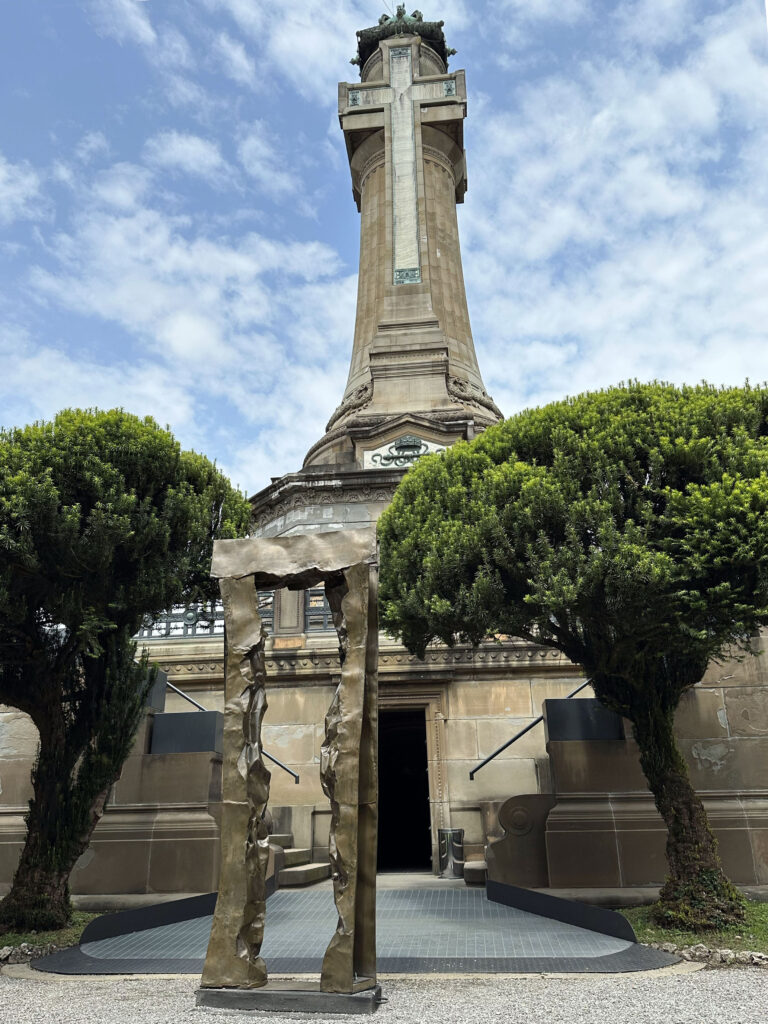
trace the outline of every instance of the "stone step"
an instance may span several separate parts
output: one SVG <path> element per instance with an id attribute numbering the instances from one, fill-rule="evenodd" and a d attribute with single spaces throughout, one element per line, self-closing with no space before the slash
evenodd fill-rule
<path id="1" fill-rule="evenodd" d="M 329 863 L 325 862 L 314 862 L 281 869 L 279 876 L 279 887 L 307 886 L 330 877 L 331 871 Z"/>
<path id="2" fill-rule="evenodd" d="M 467 885 L 484 885 L 486 881 L 487 871 L 487 865 L 485 860 L 479 860 L 465 861 L 464 868 L 464 880 Z"/>
<path id="3" fill-rule="evenodd" d="M 270 843 L 286 848 L 293 846 L 293 834 L 279 834 L 277 833 L 269 836 Z"/>
<path id="4" fill-rule="evenodd" d="M 311 860 L 311 850 L 307 848 L 297 848 L 291 847 L 285 849 L 285 867 L 290 867 L 308 864 Z"/>

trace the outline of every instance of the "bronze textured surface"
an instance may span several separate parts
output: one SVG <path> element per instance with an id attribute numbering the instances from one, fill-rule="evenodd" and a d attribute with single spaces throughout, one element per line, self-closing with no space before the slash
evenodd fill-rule
<path id="1" fill-rule="evenodd" d="M 291 589 L 300 589 L 321 581 L 330 573 L 337 572 L 361 562 L 372 563 L 377 560 L 376 533 L 371 527 L 355 530 L 334 531 L 284 537 L 231 539 L 215 541 L 211 573 L 216 578 L 252 576 L 256 586 L 285 586 Z"/>
<path id="2" fill-rule="evenodd" d="M 329 845 L 335 900 L 339 916 L 337 928 L 324 956 L 321 983 L 322 991 L 349 992 L 366 977 L 375 985 L 375 897 L 376 805 L 377 631 L 375 582 L 369 565 L 359 564 L 345 570 L 343 582 L 326 589 L 339 637 L 342 666 L 341 680 L 326 718 L 326 735 L 321 754 L 321 780 L 332 809 Z"/>
<path id="3" fill-rule="evenodd" d="M 270 774 L 263 762 L 261 751 L 261 723 L 267 706 L 265 685 L 264 648 L 265 635 L 258 609 L 258 597 L 252 578 L 221 579 L 221 588 L 226 624 L 226 664 L 223 751 L 223 792 L 221 834 L 221 863 L 219 892 L 202 982 L 203 987 L 227 987 L 250 988 L 266 985 L 266 967 L 260 955 L 266 905 L 266 875 L 269 853 L 267 829 L 261 817 L 268 801 Z"/>
<path id="4" fill-rule="evenodd" d="M 321 781 L 332 811 L 329 845 L 338 923 L 323 959 L 320 987 L 324 993 L 354 993 L 376 986 L 375 887 L 377 831 L 377 695 L 378 637 L 377 596 L 378 568 L 375 529 L 215 542 L 212 574 L 220 579 L 225 621 L 226 662 L 220 890 L 202 979 L 203 988 L 253 989 L 267 985 L 267 968 L 260 954 L 265 925 L 268 836 L 263 816 L 268 803 L 270 775 L 262 760 L 261 729 L 267 707 L 264 632 L 258 609 L 257 586 L 300 588 L 323 580 L 339 637 L 342 668 L 340 682 L 328 712 L 321 761 Z"/>

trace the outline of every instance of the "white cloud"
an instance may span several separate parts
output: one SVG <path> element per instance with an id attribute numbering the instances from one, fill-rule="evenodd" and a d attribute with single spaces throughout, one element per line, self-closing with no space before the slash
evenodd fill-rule
<path id="1" fill-rule="evenodd" d="M 3 427 L 16 426 L 38 419 L 50 419 L 61 409 L 69 407 L 81 408 L 98 407 L 104 409 L 122 407 L 139 416 L 151 415 L 164 424 L 171 420 L 178 429 L 189 431 L 194 421 L 195 407 L 193 396 L 179 385 L 172 371 L 146 359 L 136 362 L 112 358 L 109 363 L 67 354 L 62 348 L 43 344 L 36 345 L 24 331 L 0 323 L 0 354 L 4 355 L 5 370 L 0 381 L 0 390 Z"/>
<path id="2" fill-rule="evenodd" d="M 150 18 L 150 11 L 154 8 L 145 0 L 84 0 L 87 8 L 98 32 L 116 39 L 119 43 L 133 43 L 140 47 L 148 61 L 164 78 L 164 95 L 173 106 L 193 106 L 201 110 L 210 104 L 205 90 L 189 76 L 196 71 L 196 62 L 188 40 L 178 28 L 171 24 L 162 24 L 156 30 Z M 172 15 L 171 8 L 166 5 L 163 14 Z"/>
<path id="3" fill-rule="evenodd" d="M 134 383 L 125 400 L 145 409 L 138 380 L 138 366 L 161 382 L 174 381 L 170 404 L 153 390 L 155 415 L 169 407 L 168 420 L 183 425 L 185 442 L 209 450 L 217 431 L 233 431 L 227 459 L 243 483 L 252 487 L 268 482 L 244 476 L 246 465 L 256 472 L 256 455 L 237 455 L 247 423 L 260 438 L 259 447 L 275 472 L 293 470 L 318 435 L 339 399 L 347 366 L 348 341 L 354 325 L 355 277 L 339 277 L 339 262 L 333 251 L 319 244 L 282 242 L 252 233 L 236 241 L 209 237 L 195 230 L 186 217 L 173 217 L 145 207 L 122 209 L 114 203 L 108 208 L 92 205 L 78 216 L 73 232 L 58 234 L 49 245 L 53 265 L 33 269 L 29 285 L 42 303 L 90 318 L 89 334 L 97 333 L 99 321 L 130 338 L 135 364 L 126 378 Z M 112 376 L 85 360 L 81 377 L 61 366 L 62 393 L 55 397 L 46 383 L 43 398 L 27 399 L 37 415 L 63 404 L 81 403 L 89 373 L 94 384 L 89 404 L 103 404 L 113 393 Z M 37 386 L 33 374 L 20 387 L 17 404 Z M 51 353 L 31 351 L 27 365 L 32 370 Z M 112 170 L 117 181 L 132 169 L 120 165 Z M 324 380 L 329 382 L 327 395 L 321 390 Z"/>
<path id="4" fill-rule="evenodd" d="M 334 104 L 338 77 L 357 78 L 357 70 L 349 67 L 349 61 L 356 51 L 356 30 L 376 24 L 380 11 L 365 0 L 336 0 L 330 17 L 327 0 L 296 0 L 279 8 L 249 0 L 200 0 L 208 9 L 227 12 L 252 45 L 258 48 L 258 60 L 285 80 L 306 99 L 323 106 Z M 441 5 L 439 15 L 449 25 L 452 32 L 460 31 L 469 21 L 467 4 L 462 0 L 446 0 Z"/>
<path id="5" fill-rule="evenodd" d="M 224 32 L 220 32 L 215 40 L 214 49 L 221 68 L 226 75 L 239 84 L 254 87 L 256 80 L 256 67 L 254 59 L 249 55 L 244 45 Z"/>
<path id="6" fill-rule="evenodd" d="M 667 67 L 651 51 L 620 51 L 621 60 L 596 54 L 576 68 L 519 85 L 512 111 L 486 109 L 476 131 L 471 190 L 461 222 L 472 314 L 482 367 L 489 388 L 506 412 L 632 377 L 729 383 L 768 378 L 768 188 L 759 167 L 768 137 L 768 84 L 764 32 L 749 3 L 737 3 L 699 22 L 684 59 Z M 634 5 L 638 19 L 648 4 Z"/>
<path id="7" fill-rule="evenodd" d="M 247 174 L 258 183 L 263 193 L 275 199 L 283 198 L 298 190 L 300 183 L 299 177 L 286 166 L 287 161 L 280 157 L 269 135 L 269 127 L 262 121 L 257 121 L 248 127 L 242 136 L 238 146 L 238 157 Z"/>
<path id="8" fill-rule="evenodd" d="M 509 49 L 518 53 L 529 48 L 536 39 L 536 32 L 543 26 L 571 25 L 590 16 L 592 9 L 592 0 L 502 0 L 492 4 L 486 15 L 490 29 L 489 37 L 493 42 L 489 56 L 496 63 L 510 70 L 518 70 L 520 57 L 511 58 Z M 530 54 L 525 62 L 533 62 Z M 506 45 L 499 46 L 499 41 Z"/>
<path id="9" fill-rule="evenodd" d="M 89 163 L 95 156 L 102 155 L 108 155 L 109 151 L 109 144 L 104 134 L 99 131 L 93 131 L 85 134 L 75 148 L 75 157 L 83 163 Z"/>
<path id="10" fill-rule="evenodd" d="M 511 17 L 518 21 L 557 21 L 569 23 L 577 20 L 585 15 L 591 9 L 591 0 L 501 0 L 499 8 L 511 14 L 505 14 L 505 18 Z M 664 3 L 669 0 L 660 0 Z"/>
<path id="11" fill-rule="evenodd" d="M 696 0 L 633 0 L 616 8 L 615 19 L 621 37 L 644 47 L 654 48 L 683 41 L 693 28 L 696 11 Z"/>
<path id="12" fill-rule="evenodd" d="M 156 62 L 165 69 L 180 69 L 189 70 L 195 68 L 195 63 L 190 46 L 186 38 L 178 29 L 168 26 L 162 26 L 157 41 L 157 47 Z"/>
<path id="13" fill-rule="evenodd" d="M 193 135 L 172 130 L 160 133 L 147 141 L 144 148 L 145 159 L 152 165 L 171 170 L 179 171 L 204 179 L 213 184 L 221 184 L 229 177 L 229 169 L 216 142 Z"/>
<path id="14" fill-rule="evenodd" d="M 35 219 L 42 215 L 42 197 L 40 191 L 40 175 L 26 162 L 15 164 L 7 160 L 0 153 L 0 224 L 8 224 L 18 219 Z"/>
<path id="15" fill-rule="evenodd" d="M 98 175 L 91 185 L 94 198 L 107 205 L 126 211 L 137 208 L 148 190 L 151 180 L 151 174 L 146 168 L 127 163 L 118 163 Z"/>
<path id="16" fill-rule="evenodd" d="M 142 0 L 86 0 L 86 5 L 99 31 L 116 39 L 120 42 L 132 42 L 144 46 L 154 46 L 157 41 L 157 35 L 152 25 L 149 15 L 150 5 Z"/>

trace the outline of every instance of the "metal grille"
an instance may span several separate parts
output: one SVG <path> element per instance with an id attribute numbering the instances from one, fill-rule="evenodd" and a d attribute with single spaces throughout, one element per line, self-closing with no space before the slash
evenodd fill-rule
<path id="1" fill-rule="evenodd" d="M 138 639 L 154 639 L 217 636 L 224 636 L 224 625 L 223 606 L 219 600 L 212 605 L 194 604 L 187 606 L 179 605 L 156 620 L 146 619 L 137 635 Z M 261 591 L 259 595 L 259 611 L 265 626 L 270 630 L 273 625 L 273 611 L 274 591 Z"/>
<path id="2" fill-rule="evenodd" d="M 305 591 L 305 632 L 312 632 L 325 631 L 334 629 L 331 611 L 323 587 L 317 587 Z"/>

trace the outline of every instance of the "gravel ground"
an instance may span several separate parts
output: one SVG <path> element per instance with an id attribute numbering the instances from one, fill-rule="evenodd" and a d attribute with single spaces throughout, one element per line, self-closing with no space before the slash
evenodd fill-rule
<path id="1" fill-rule="evenodd" d="M 329 1021 L 373 1019 L 379 1024 L 493 1024 L 532 1024 L 588 1024 L 764 1024 L 768 1015 L 768 970 L 746 968 L 698 971 L 694 973 L 567 977 L 433 977 L 381 979 L 387 1001 L 374 1017 L 329 1017 Z M 57 1024 L 159 1024 L 221 1019 L 244 1020 L 243 1014 L 195 1009 L 196 978 L 56 981 L 38 981 L 0 976 L 0 1023 L 5 1024 L 37 1024 L 42 1020 Z M 306 1019 L 296 1015 L 278 1017 L 256 1014 L 252 1016 L 276 1023 Z M 319 1024 L 324 1018 L 307 1018 Z"/>

